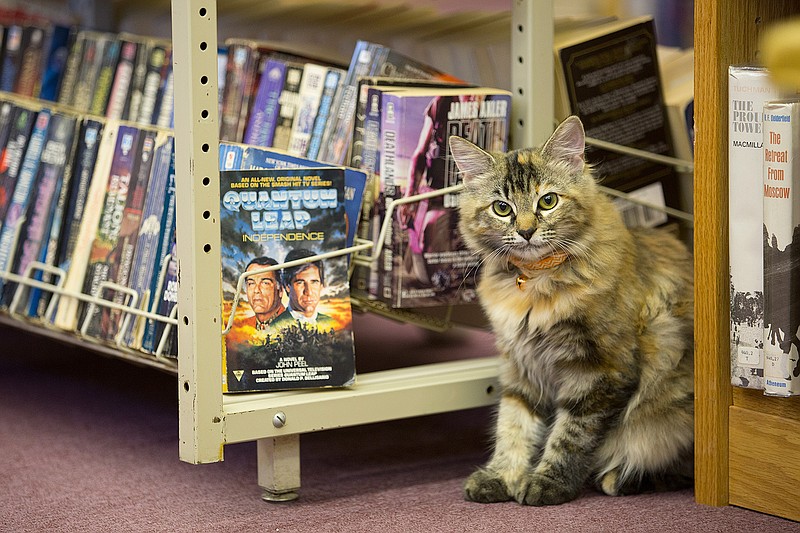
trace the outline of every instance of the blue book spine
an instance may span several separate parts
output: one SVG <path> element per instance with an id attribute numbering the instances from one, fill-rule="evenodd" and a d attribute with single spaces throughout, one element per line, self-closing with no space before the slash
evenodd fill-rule
<path id="1" fill-rule="evenodd" d="M 160 238 L 156 255 L 157 259 L 150 286 L 150 294 L 155 295 L 160 275 L 170 251 L 170 244 L 174 242 L 175 228 L 175 173 L 174 150 L 172 150 L 162 212 L 161 223 L 158 234 Z M 146 325 L 142 343 L 142 350 L 151 352 L 155 351 L 156 331 L 159 323 L 153 320 L 148 320 Z M 157 309 L 157 301 L 154 297 L 150 311 L 154 313 Z"/>
<path id="2" fill-rule="evenodd" d="M 139 229 L 133 262 L 134 266 L 129 286 L 138 293 L 140 302 L 147 298 L 144 308 L 149 310 L 155 295 L 147 294 L 151 287 L 159 250 L 160 234 L 164 209 L 164 201 L 167 191 L 170 163 L 173 155 L 174 140 L 172 136 L 168 136 L 164 143 L 157 147 L 143 212 L 141 225 Z M 125 341 L 129 346 L 134 340 L 134 331 L 137 320 L 132 323 L 126 334 Z"/>
<path id="3" fill-rule="evenodd" d="M 319 153 L 322 139 L 330 113 L 333 101 L 338 89 L 340 80 L 343 72 L 339 69 L 334 68 L 330 68 L 327 73 L 325 79 L 322 97 L 321 97 L 306 155 L 310 159 L 316 159 Z"/>
<path id="4" fill-rule="evenodd" d="M 279 98 L 284 82 L 286 66 L 285 61 L 273 57 L 267 63 L 261 78 L 255 101 L 253 105 L 243 143 L 258 146 L 271 146 L 273 141 L 275 125 L 277 121 L 279 106 Z"/>
<path id="5" fill-rule="evenodd" d="M 14 24 L 7 28 L 5 46 L 3 51 L 2 72 L 0 76 L 0 90 L 8 92 L 13 92 L 16 79 L 18 75 L 19 65 L 22 45 L 23 31 L 22 26 Z"/>
<path id="6" fill-rule="evenodd" d="M 74 28 L 70 26 L 53 25 L 49 45 L 49 49 L 47 53 L 45 66 L 42 78 L 39 97 L 41 100 L 56 101 L 58 97 L 60 83 L 64 73 L 74 32 Z"/>

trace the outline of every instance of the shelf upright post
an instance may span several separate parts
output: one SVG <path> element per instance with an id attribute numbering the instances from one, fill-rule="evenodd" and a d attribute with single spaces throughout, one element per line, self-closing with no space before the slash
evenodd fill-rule
<path id="1" fill-rule="evenodd" d="M 221 375 L 221 303 L 218 144 L 219 135 L 217 67 L 217 0 L 172 0 L 172 32 L 175 91 L 174 117 L 175 141 L 177 245 L 179 281 L 178 296 L 179 451 L 181 460 L 196 464 L 223 460 L 224 422 Z"/>
<path id="2" fill-rule="evenodd" d="M 512 102 L 511 148 L 519 148 L 537 146 L 545 142 L 553 132 L 554 108 L 553 0 L 514 0 L 512 5 L 511 52 L 512 57 L 511 78 L 513 95 Z"/>

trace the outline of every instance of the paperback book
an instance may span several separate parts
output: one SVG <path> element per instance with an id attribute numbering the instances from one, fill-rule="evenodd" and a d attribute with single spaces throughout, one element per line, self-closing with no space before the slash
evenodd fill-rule
<path id="1" fill-rule="evenodd" d="M 507 150 L 511 104 L 511 94 L 506 90 L 485 88 L 413 88 L 392 90 L 370 89 L 381 92 L 379 128 L 367 126 L 366 131 L 379 131 L 380 141 L 377 145 L 379 152 L 377 203 L 375 227 L 381 227 L 381 219 L 395 200 L 458 185 L 462 180 L 450 155 L 448 140 L 450 136 L 461 136 L 489 151 L 500 152 Z M 379 297 L 394 307 L 424 307 L 476 302 L 477 259 L 466 249 L 458 229 L 458 194 L 448 194 L 403 205 L 392 214 L 391 231 L 387 233 L 382 258 L 379 262 Z"/>
<path id="2" fill-rule="evenodd" d="M 316 168 L 225 171 L 220 172 L 223 307 L 222 312 L 223 330 L 231 320 L 231 328 L 223 336 L 223 391 L 232 392 L 345 386 L 354 383 L 355 371 L 347 259 L 343 256 L 308 262 L 312 256 L 341 249 L 345 246 L 344 169 L 339 167 Z M 245 280 L 243 295 L 237 293 L 240 275 L 260 269 Z M 264 267 L 287 264 L 281 271 L 263 272 Z"/>

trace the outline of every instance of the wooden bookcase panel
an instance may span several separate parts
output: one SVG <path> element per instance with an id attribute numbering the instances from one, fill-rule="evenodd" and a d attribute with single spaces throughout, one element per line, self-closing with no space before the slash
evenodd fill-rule
<path id="1" fill-rule="evenodd" d="M 778 0 L 738 0 L 734 2 L 719 2 L 715 0 L 696 0 L 695 5 L 695 122 L 696 126 L 694 210 L 695 214 L 695 294 L 696 476 L 695 493 L 697 502 L 712 505 L 736 504 L 787 517 L 786 508 L 776 502 L 779 487 L 765 483 L 759 486 L 745 480 L 737 469 L 740 461 L 752 459 L 751 450 L 772 449 L 790 465 L 788 444 L 798 450 L 798 437 L 783 433 L 779 435 L 758 428 L 767 416 L 784 422 L 789 432 L 800 413 L 798 402 L 790 401 L 778 409 L 772 404 L 782 400 L 743 393 L 730 386 L 729 323 L 727 112 L 727 67 L 731 64 L 754 63 L 757 59 L 759 38 L 772 22 L 800 13 L 800 4 Z M 800 464 L 796 456 L 787 477 L 796 481 L 789 489 L 795 502 L 799 501 L 797 480 Z M 761 499 L 765 507 L 755 506 Z"/>

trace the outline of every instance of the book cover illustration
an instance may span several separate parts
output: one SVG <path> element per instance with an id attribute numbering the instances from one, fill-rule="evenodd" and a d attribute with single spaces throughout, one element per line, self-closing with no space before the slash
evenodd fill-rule
<path id="1" fill-rule="evenodd" d="M 224 358 L 223 391 L 228 392 L 347 386 L 355 381 L 355 369 L 347 259 L 343 255 L 249 276 L 243 289 L 244 295 L 236 295 L 238 279 L 242 273 L 273 265 L 287 263 L 343 248 L 345 243 L 344 204 L 344 168 L 312 168 L 221 171 L 221 207 L 223 308 L 222 313 L 223 331 L 230 318 L 232 327 L 222 338 Z"/>
<path id="2" fill-rule="evenodd" d="M 800 324 L 800 300 L 797 296 L 800 285 L 800 204 L 795 195 L 800 182 L 800 158 L 797 151 L 800 140 L 800 100 L 768 101 L 763 108 L 763 150 L 764 258 L 764 394 L 775 396 L 788 396 L 800 394 L 800 340 L 797 335 Z"/>
<path id="3" fill-rule="evenodd" d="M 771 82 L 767 71 L 762 68 L 730 66 L 728 78 L 729 102 L 728 122 L 729 212 L 730 329 L 731 383 L 736 387 L 764 389 L 763 329 L 764 307 L 763 254 L 763 202 L 753 200 L 763 198 L 763 137 L 762 116 L 764 102 L 777 97 L 777 89 Z"/>
<path id="4" fill-rule="evenodd" d="M 323 167 L 328 165 L 311 159 L 293 156 L 264 148 L 252 147 L 245 147 L 239 154 L 238 167 L 228 167 L 246 170 L 281 168 L 292 168 Z M 363 171 L 345 167 L 345 197 L 344 201 L 345 207 L 346 247 L 353 246 L 367 180 L 367 174 Z M 227 155 L 232 154 L 231 150 L 237 147 L 233 146 L 226 149 Z"/>
<path id="5" fill-rule="evenodd" d="M 448 140 L 450 136 L 464 137 L 488 151 L 501 152 L 507 149 L 511 104 L 510 92 L 489 88 L 466 88 L 462 89 L 413 89 L 384 92 L 381 104 L 380 194 L 387 208 L 393 200 L 454 186 L 462 181 L 450 154 Z M 399 206 L 392 219 L 392 230 L 385 244 L 383 297 L 394 307 L 421 307 L 474 302 L 476 298 L 477 260 L 464 246 L 458 228 L 458 194 L 450 194 Z"/>

